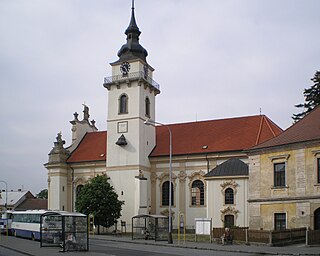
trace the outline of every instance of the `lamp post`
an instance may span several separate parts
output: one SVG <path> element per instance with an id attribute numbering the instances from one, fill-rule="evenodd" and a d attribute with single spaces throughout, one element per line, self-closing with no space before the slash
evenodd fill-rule
<path id="1" fill-rule="evenodd" d="M 169 216 L 168 239 L 168 243 L 171 244 L 173 243 L 172 234 L 172 218 L 171 214 L 172 196 L 172 134 L 171 130 L 169 126 L 155 121 L 150 119 L 147 120 L 143 123 L 147 125 L 157 124 L 161 126 L 163 126 L 167 128 L 169 132 L 169 184 Z"/>
<path id="2" fill-rule="evenodd" d="M 0 182 L 3 182 L 5 184 L 6 188 L 6 194 L 5 207 L 7 211 L 7 203 L 8 198 L 8 194 L 7 190 L 8 192 L 7 186 L 8 188 L 7 182 L 3 180 L 0 180 Z"/>

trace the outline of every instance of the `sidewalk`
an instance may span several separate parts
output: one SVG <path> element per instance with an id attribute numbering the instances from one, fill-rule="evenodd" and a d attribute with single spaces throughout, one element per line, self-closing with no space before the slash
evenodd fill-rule
<path id="1" fill-rule="evenodd" d="M 202 242 L 188 242 L 179 244 L 175 240 L 173 244 L 168 244 L 167 241 L 160 241 L 156 242 L 153 240 L 132 240 L 130 236 L 95 235 L 90 237 L 90 240 L 116 241 L 116 242 L 140 244 L 148 245 L 165 246 L 186 248 L 203 250 L 231 252 L 242 253 L 246 253 L 258 255 L 320 255 L 320 247 L 307 247 L 301 244 L 283 247 L 273 247 L 262 245 L 228 245 L 222 246 L 221 244 Z M 44 247 L 40 248 L 39 242 L 34 242 L 30 240 L 13 237 L 0 236 L 0 253 L 2 248 L 5 248 L 13 250 L 24 255 L 33 256 L 52 256 L 61 255 L 59 252 L 60 248 L 54 247 Z M 69 252 L 65 255 L 72 256 L 80 256 L 84 255 L 97 256 L 101 256 L 101 253 L 96 253 L 89 250 L 89 252 Z"/>
<path id="2" fill-rule="evenodd" d="M 294 245 L 282 247 L 273 247 L 265 245 L 236 245 L 238 244 L 230 245 L 223 245 L 215 243 L 203 242 L 185 242 L 181 241 L 180 244 L 175 240 L 172 244 L 168 244 L 167 241 L 142 240 L 132 240 L 132 238 L 128 236 L 99 235 L 95 235 L 90 237 L 92 239 L 113 241 L 130 243 L 141 244 L 146 244 L 161 246 L 166 246 L 186 248 L 217 251 L 233 252 L 246 253 L 250 253 L 260 255 L 320 255 L 320 246 L 316 246 L 310 247 L 303 244 Z"/>

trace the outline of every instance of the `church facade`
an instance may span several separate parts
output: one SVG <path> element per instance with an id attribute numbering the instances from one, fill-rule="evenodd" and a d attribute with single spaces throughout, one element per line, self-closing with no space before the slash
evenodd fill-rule
<path id="1" fill-rule="evenodd" d="M 247 198 L 248 200 L 248 166 L 249 160 L 247 150 L 279 135 L 283 131 L 267 117 L 263 115 L 164 125 L 155 125 L 155 114 L 156 98 L 160 93 L 160 85 L 153 80 L 154 69 L 147 61 L 147 52 L 139 43 L 140 31 L 135 20 L 134 9 L 132 8 L 131 19 L 126 32 L 126 42 L 118 52 L 119 59 L 111 64 L 112 76 L 105 78 L 103 85 L 108 94 L 108 106 L 107 131 L 98 131 L 94 122 L 89 120 L 89 107 L 84 104 L 83 119 L 79 120 L 77 112 L 71 122 L 72 144 L 65 148 L 61 134 L 58 135 L 45 166 L 48 172 L 48 208 L 73 211 L 77 194 L 81 187 L 97 175 L 106 175 L 119 196 L 125 203 L 123 207 L 121 221 L 125 221 L 130 231 L 132 217 L 139 214 L 157 214 L 168 215 L 170 201 L 174 228 L 178 226 L 178 215 L 183 214 L 186 218 L 186 228 L 194 228 L 194 218 L 212 218 L 215 227 L 232 226 L 248 226 L 249 220 Z M 169 176 L 170 144 L 172 148 L 172 184 Z M 173 190 L 169 201 L 169 189 L 170 185 Z M 172 143 L 168 140 L 171 133 Z M 151 125 L 145 124 L 151 121 Z"/>

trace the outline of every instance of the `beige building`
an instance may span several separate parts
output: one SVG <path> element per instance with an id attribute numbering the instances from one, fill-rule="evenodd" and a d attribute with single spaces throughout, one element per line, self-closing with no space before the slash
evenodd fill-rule
<path id="1" fill-rule="evenodd" d="M 278 136 L 253 148 L 248 152 L 249 156 L 249 227 L 252 229 L 259 229 L 278 230 L 288 228 L 309 227 L 312 229 L 320 229 L 320 107 L 317 107 L 304 118 L 286 130 Z"/>

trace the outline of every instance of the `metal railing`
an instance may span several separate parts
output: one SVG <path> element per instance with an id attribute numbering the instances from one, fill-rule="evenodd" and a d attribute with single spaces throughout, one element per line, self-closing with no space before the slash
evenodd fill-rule
<path id="1" fill-rule="evenodd" d="M 150 77 L 144 74 L 146 73 L 142 72 L 132 72 L 134 73 L 130 73 L 126 74 L 107 77 L 104 78 L 104 85 L 110 85 L 114 84 L 118 82 L 122 82 L 127 80 L 131 81 L 132 80 L 141 79 L 145 81 L 151 85 L 153 87 L 158 90 L 160 90 L 160 85 L 156 82 Z"/>

